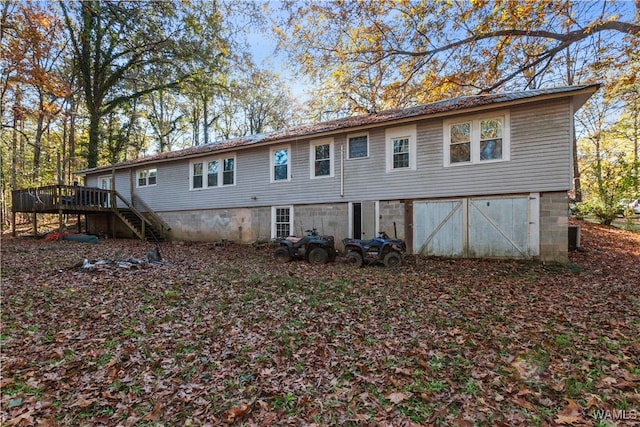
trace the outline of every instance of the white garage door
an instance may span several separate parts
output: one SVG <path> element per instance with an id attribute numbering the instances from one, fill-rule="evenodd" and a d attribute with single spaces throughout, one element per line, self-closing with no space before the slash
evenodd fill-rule
<path id="1" fill-rule="evenodd" d="M 425 255 L 467 257 L 527 258 L 539 254 L 538 226 L 539 198 L 538 193 L 520 196 L 477 198 L 467 198 L 421 202 L 414 202 L 414 252 Z"/>

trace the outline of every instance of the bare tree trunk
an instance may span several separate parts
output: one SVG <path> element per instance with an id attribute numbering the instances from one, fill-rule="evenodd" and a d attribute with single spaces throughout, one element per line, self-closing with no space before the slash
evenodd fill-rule
<path id="1" fill-rule="evenodd" d="M 39 109 L 37 119 L 37 126 L 34 141 L 33 166 L 33 180 L 35 186 L 39 176 L 39 172 L 41 156 L 42 142 L 42 138 L 44 131 L 44 105 L 42 95 L 40 96 Z"/>

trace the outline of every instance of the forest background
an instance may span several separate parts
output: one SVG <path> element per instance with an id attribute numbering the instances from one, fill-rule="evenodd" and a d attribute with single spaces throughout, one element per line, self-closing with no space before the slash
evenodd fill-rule
<path id="1" fill-rule="evenodd" d="M 75 2 L 2 1 L 0 36 L 1 203 L 2 227 L 10 225 L 11 190 L 54 184 L 72 184 L 75 171 L 148 155 L 306 123 L 426 103 L 457 96 L 599 82 L 604 86 L 576 116 L 573 197 L 605 223 L 615 216 L 620 200 L 640 197 L 638 147 L 640 136 L 640 1 L 495 0 L 443 1 L 380 0 L 374 1 L 307 1 L 169 0 L 146 2 L 91 1 Z"/>

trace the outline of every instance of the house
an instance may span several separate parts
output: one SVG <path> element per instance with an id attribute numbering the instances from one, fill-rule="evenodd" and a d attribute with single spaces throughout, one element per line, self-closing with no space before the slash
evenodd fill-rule
<path id="1" fill-rule="evenodd" d="M 298 234 L 315 227 L 322 233 L 335 235 L 338 242 L 342 237 L 371 238 L 382 230 L 406 240 L 409 250 L 417 254 L 462 257 L 536 258 L 545 261 L 568 261 L 568 195 L 572 178 L 572 147 L 574 114 L 600 86 L 595 84 L 508 93 L 467 96 L 404 109 L 396 109 L 197 146 L 80 172 L 89 188 L 115 189 L 122 200 L 127 200 L 141 212 L 152 212 L 166 224 L 172 240 L 213 241 L 221 239 L 244 242 Z M 95 233 L 122 230 L 106 213 L 95 213 L 88 220 L 89 230 Z"/>

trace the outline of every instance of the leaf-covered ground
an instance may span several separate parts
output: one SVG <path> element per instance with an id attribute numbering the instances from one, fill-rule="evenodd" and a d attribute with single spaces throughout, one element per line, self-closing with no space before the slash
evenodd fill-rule
<path id="1" fill-rule="evenodd" d="M 569 266 L 513 261 L 409 258 L 398 272 L 372 265 L 358 270 L 342 262 L 316 267 L 303 262 L 275 264 L 269 248 L 170 243 L 160 244 L 165 265 L 130 266 L 102 265 L 86 272 L 78 267 L 85 260 L 121 260 L 144 257 L 151 245 L 131 240 L 104 240 L 93 244 L 4 237 L 2 242 L 1 419 L 4 425 L 218 425 L 224 423 L 251 425 L 588 425 L 631 424 L 640 422 L 640 314 L 639 285 L 640 235 L 583 223 L 582 245 L 587 251 L 572 253 Z"/>

